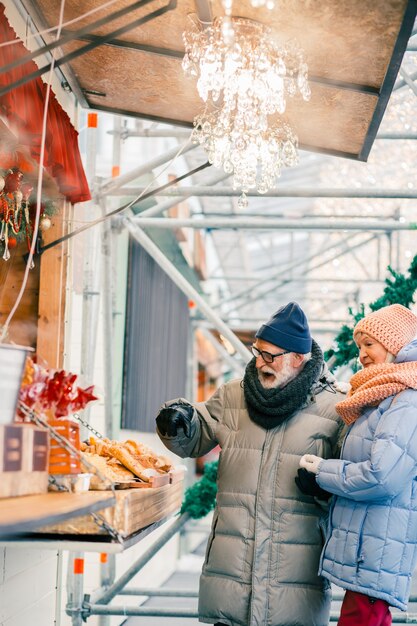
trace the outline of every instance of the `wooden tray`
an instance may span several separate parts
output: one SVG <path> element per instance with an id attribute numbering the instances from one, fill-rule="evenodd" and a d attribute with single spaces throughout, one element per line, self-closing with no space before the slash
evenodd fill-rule
<path id="1" fill-rule="evenodd" d="M 123 537 L 127 537 L 139 530 L 179 510 L 182 502 L 183 492 L 183 481 L 179 481 L 174 484 L 169 484 L 156 488 L 137 488 L 123 489 L 116 492 L 116 505 L 106 509 L 102 512 L 104 519 L 115 528 Z M 49 533 L 79 535 L 98 535 L 107 533 L 96 524 L 91 516 L 82 516 L 59 524 L 42 527 L 38 532 Z"/>

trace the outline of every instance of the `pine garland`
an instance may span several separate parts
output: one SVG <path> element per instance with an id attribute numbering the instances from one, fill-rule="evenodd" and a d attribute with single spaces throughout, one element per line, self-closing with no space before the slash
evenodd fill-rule
<path id="1" fill-rule="evenodd" d="M 385 287 L 382 295 L 368 306 L 372 312 L 381 308 L 392 304 L 397 303 L 409 308 L 414 302 L 414 294 L 417 288 L 417 254 L 413 259 L 408 270 L 409 277 L 397 272 L 388 266 L 388 271 L 391 276 L 385 279 Z M 325 352 L 325 359 L 328 360 L 332 357 L 332 368 L 336 368 L 354 362 L 357 356 L 357 348 L 353 340 L 353 329 L 357 322 L 365 316 L 365 305 L 361 304 L 358 312 L 354 313 L 350 307 L 348 312 L 352 318 L 352 325 L 343 325 L 335 340 L 336 347 Z"/>
<path id="2" fill-rule="evenodd" d="M 217 491 L 217 479 L 218 461 L 204 464 L 204 472 L 202 478 L 191 486 L 186 490 L 184 499 L 182 504 L 181 513 L 187 512 L 193 519 L 199 519 L 205 516 L 213 509 L 214 509 Z"/>
<path id="3" fill-rule="evenodd" d="M 215 501 L 217 490 L 217 479 L 218 461 L 205 464 L 203 477 L 197 482 L 186 490 L 185 496 L 182 506 L 181 513 L 188 512 L 192 518 L 197 519 L 204 517 L 215 507 Z M 417 287 L 417 254 L 413 259 L 408 269 L 409 277 L 397 272 L 388 266 L 389 277 L 385 278 L 385 287 L 383 293 L 379 298 L 369 305 L 370 310 L 374 311 L 391 304 L 399 303 L 407 307 L 414 303 L 413 297 Z M 350 363 L 356 363 L 357 348 L 353 340 L 353 329 L 357 322 L 365 316 L 365 305 L 361 304 L 356 314 L 350 307 L 348 312 L 352 318 L 352 325 L 343 325 L 335 339 L 336 347 L 327 351 L 324 358 L 328 360 L 333 357 L 333 368 Z"/>

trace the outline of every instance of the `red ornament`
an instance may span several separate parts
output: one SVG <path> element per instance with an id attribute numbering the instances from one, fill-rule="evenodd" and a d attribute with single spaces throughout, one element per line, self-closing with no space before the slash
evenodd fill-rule
<path id="1" fill-rule="evenodd" d="M 93 386 L 82 389 L 76 386 L 77 375 L 64 371 L 66 370 L 53 371 L 42 368 L 33 363 L 34 367 L 32 378 L 28 378 L 28 384 L 22 384 L 20 392 L 20 399 L 29 406 L 35 406 L 38 410 L 47 412 L 57 418 L 68 416 L 75 411 L 83 409 L 91 401 L 98 399 L 93 393 Z"/>
<path id="2" fill-rule="evenodd" d="M 43 232 L 47 231 L 51 226 L 51 219 L 46 215 L 42 215 L 40 216 L 39 227 L 42 232 Z"/>
<path id="3" fill-rule="evenodd" d="M 98 400 L 98 397 L 93 394 L 94 387 L 93 385 L 83 389 L 77 387 L 77 394 L 72 403 L 72 411 L 78 411 L 84 409 L 87 404 L 91 401 Z"/>
<path id="4" fill-rule="evenodd" d="M 36 215 L 37 203 L 35 202 L 31 202 L 29 205 L 29 212 L 31 220 L 35 220 L 34 219 Z M 44 202 L 43 204 L 42 202 L 40 205 L 40 215 L 44 214 L 45 206 Z"/>
<path id="5" fill-rule="evenodd" d="M 9 170 L 5 178 L 5 182 L 4 193 L 13 193 L 19 189 L 20 189 L 21 182 L 23 175 L 18 169 L 14 168 L 13 170 Z"/>
<path id="6" fill-rule="evenodd" d="M 8 245 L 9 249 L 12 249 L 16 247 L 17 245 L 17 239 L 14 237 L 9 237 L 8 240 Z"/>

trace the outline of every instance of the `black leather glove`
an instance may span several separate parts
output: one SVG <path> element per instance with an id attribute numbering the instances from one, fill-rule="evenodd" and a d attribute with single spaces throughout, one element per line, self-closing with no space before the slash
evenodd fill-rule
<path id="1" fill-rule="evenodd" d="M 158 429 L 162 436 L 176 437 L 179 428 L 182 428 L 186 437 L 191 438 L 191 425 L 194 409 L 190 404 L 174 404 L 161 410 L 156 418 L 156 422 Z"/>
<path id="2" fill-rule="evenodd" d="M 296 484 L 300 491 L 306 495 L 312 496 L 322 500 L 328 500 L 332 495 L 332 494 L 323 489 L 317 484 L 316 479 L 316 475 L 313 473 L 308 471 L 304 468 L 298 468 L 297 475 L 294 480 Z"/>

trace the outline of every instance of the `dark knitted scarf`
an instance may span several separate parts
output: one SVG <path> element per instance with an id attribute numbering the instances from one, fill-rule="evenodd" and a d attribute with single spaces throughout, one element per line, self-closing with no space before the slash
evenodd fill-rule
<path id="1" fill-rule="evenodd" d="M 268 430 L 277 426 L 296 413 L 305 405 L 312 387 L 319 377 L 323 366 L 323 354 L 317 343 L 313 339 L 312 356 L 298 375 L 283 388 L 265 389 L 260 383 L 255 365 L 256 359 L 254 358 L 248 363 L 243 380 L 243 389 L 249 415 L 253 422 Z"/>

